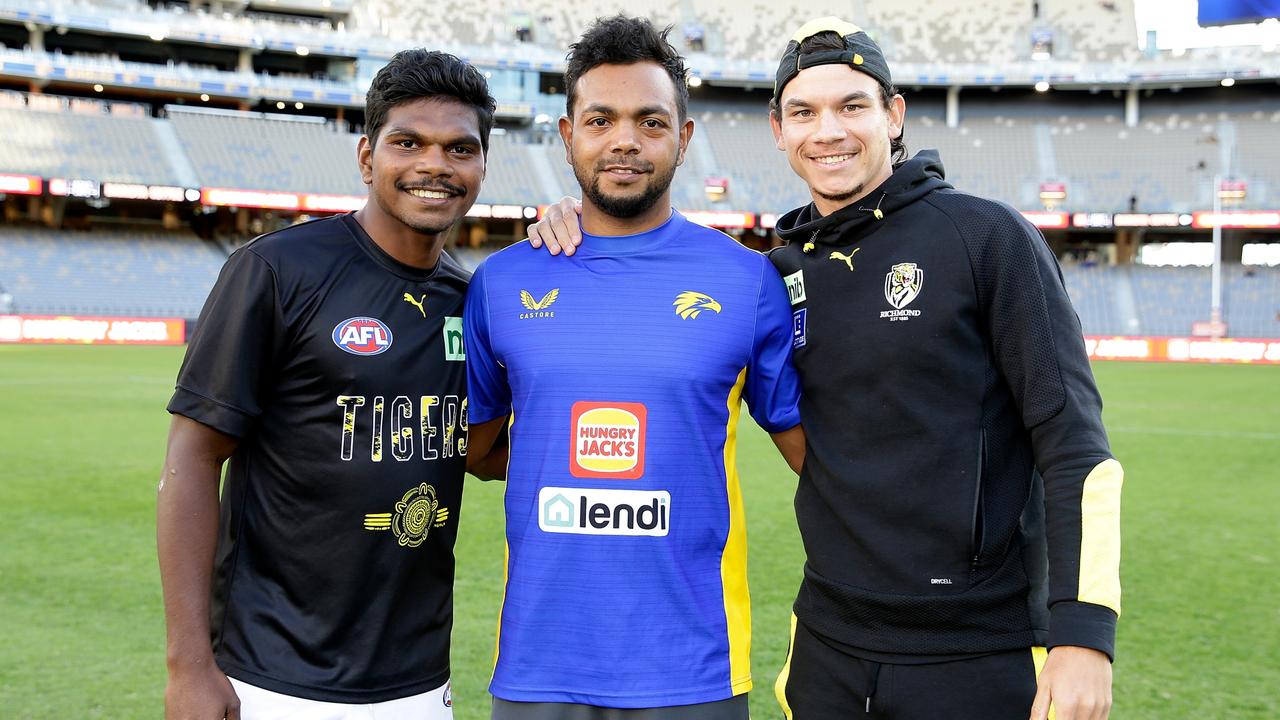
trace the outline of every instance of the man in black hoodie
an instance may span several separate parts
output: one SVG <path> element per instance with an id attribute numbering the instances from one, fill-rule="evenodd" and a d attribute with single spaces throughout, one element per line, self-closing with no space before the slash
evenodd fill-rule
<path id="1" fill-rule="evenodd" d="M 783 215 L 776 230 L 787 243 L 770 255 L 791 291 L 794 358 L 803 383 L 801 409 L 809 440 L 795 505 L 808 560 L 797 601 L 790 656 L 774 690 L 790 719 L 844 717 L 852 704 L 877 717 L 1045 718 L 1052 703 L 1058 718 L 1104 718 L 1109 713 L 1115 628 L 1119 610 L 1119 502 L 1123 471 L 1111 455 L 1081 332 L 1054 256 L 1038 231 L 1010 207 L 952 189 L 935 150 L 907 159 L 902 137 L 905 107 L 878 46 L 856 26 L 826 17 L 797 31 L 780 62 L 770 114 L 775 141 L 810 189 L 813 203 Z"/>
<path id="2" fill-rule="evenodd" d="M 808 22 L 790 41 L 779 65 L 770 115 L 777 146 L 810 189 L 813 202 L 781 217 L 777 230 L 788 244 L 770 253 L 792 300 L 794 360 L 802 382 L 801 415 L 809 438 L 795 506 L 808 561 L 793 615 L 791 648 L 774 689 L 788 719 L 825 720 L 838 717 L 1045 720 L 1053 706 L 1058 720 L 1100 719 L 1109 715 L 1116 620 L 1120 612 L 1119 507 L 1123 470 L 1111 455 L 1080 328 L 1054 257 L 1040 233 L 1010 206 L 957 191 L 945 181 L 938 153 L 926 149 L 907 161 L 902 136 L 906 108 L 878 46 L 861 29 L 833 17 Z M 571 255 L 580 237 L 571 202 L 561 201 L 529 235 Z"/>

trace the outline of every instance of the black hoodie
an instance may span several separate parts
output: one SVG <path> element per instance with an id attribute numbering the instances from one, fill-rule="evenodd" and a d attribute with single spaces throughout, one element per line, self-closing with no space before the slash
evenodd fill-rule
<path id="1" fill-rule="evenodd" d="M 1047 644 L 1088 646 L 1112 655 L 1119 604 L 1119 503 L 1122 471 L 1111 455 L 1077 316 L 1072 309 L 1055 258 L 1040 233 L 1011 207 L 957 191 L 945 181 L 936 151 L 923 151 L 900 166 L 876 191 L 823 218 L 812 204 L 780 217 L 778 233 L 789 243 L 770 254 L 788 286 L 793 304 L 795 360 L 803 385 L 801 411 L 809 448 L 794 503 L 808 559 L 795 608 L 797 617 L 815 632 L 871 654 L 938 655 L 991 652 Z"/>

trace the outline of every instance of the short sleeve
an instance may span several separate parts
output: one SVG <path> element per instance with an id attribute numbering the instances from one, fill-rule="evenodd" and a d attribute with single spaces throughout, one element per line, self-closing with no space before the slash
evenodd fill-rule
<path id="1" fill-rule="evenodd" d="M 751 356 L 748 363 L 744 395 L 753 418 L 768 432 L 780 432 L 800 424 L 799 401 L 800 384 L 792 362 L 791 308 L 783 281 L 771 263 L 762 258 L 762 277 L 760 285 L 755 329 Z"/>
<path id="2" fill-rule="evenodd" d="M 471 424 L 481 424 L 509 414 L 511 405 L 511 392 L 506 371 L 493 350 L 489 324 L 489 312 L 485 278 L 485 269 L 483 263 L 475 272 L 469 285 L 464 312 L 464 338 L 467 351 L 468 413 Z"/>
<path id="3" fill-rule="evenodd" d="M 225 264 L 202 310 L 178 375 L 176 390 L 166 409 L 238 438 L 243 437 L 263 411 L 265 395 L 275 374 L 284 343 L 285 330 L 275 274 L 267 262 L 247 247 L 233 254 Z"/>

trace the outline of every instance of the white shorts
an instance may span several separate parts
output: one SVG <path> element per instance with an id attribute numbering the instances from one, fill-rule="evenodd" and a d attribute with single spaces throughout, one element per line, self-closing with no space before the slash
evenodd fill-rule
<path id="1" fill-rule="evenodd" d="M 241 703 L 240 714 L 241 720 L 453 720 L 450 683 L 428 692 L 388 701 L 369 704 L 352 704 L 317 701 L 269 691 L 228 677 Z"/>

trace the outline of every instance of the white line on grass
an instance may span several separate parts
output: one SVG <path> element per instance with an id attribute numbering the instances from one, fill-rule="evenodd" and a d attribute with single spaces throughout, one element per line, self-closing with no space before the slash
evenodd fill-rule
<path id="1" fill-rule="evenodd" d="M 1251 439 L 1280 441 L 1280 433 L 1252 432 L 1244 431 L 1208 430 L 1169 428 L 1153 427 L 1140 427 L 1108 426 L 1107 430 L 1111 432 L 1194 437 L 1212 437 L 1238 439 Z"/>

